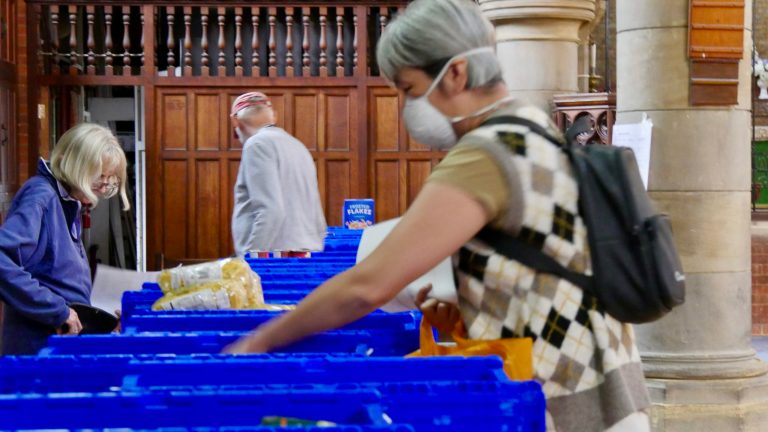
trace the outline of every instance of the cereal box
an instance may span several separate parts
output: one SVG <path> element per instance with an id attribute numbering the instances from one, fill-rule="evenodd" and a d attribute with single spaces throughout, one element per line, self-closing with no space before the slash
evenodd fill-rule
<path id="1" fill-rule="evenodd" d="M 344 227 L 350 229 L 363 229 L 374 224 L 374 215 L 375 205 L 373 199 L 346 199 L 343 208 L 343 219 Z"/>

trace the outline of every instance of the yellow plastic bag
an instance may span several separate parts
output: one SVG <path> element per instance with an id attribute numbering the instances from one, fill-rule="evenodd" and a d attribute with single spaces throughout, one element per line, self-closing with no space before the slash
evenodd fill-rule
<path id="1" fill-rule="evenodd" d="M 420 349 L 406 356 L 407 357 L 456 356 L 478 356 L 499 355 L 503 361 L 503 368 L 508 377 L 513 380 L 529 380 L 533 378 L 532 352 L 532 338 L 509 338 L 493 340 L 472 340 L 462 337 L 466 333 L 462 322 L 458 323 L 452 334 L 452 336 L 457 345 L 453 346 L 440 345 L 435 341 L 432 327 L 428 321 L 422 318 L 420 329 Z"/>

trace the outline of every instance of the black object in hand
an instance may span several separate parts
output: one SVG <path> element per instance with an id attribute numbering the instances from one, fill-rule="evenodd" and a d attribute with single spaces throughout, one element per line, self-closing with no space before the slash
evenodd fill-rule
<path id="1" fill-rule="evenodd" d="M 73 303 L 68 305 L 77 313 L 82 326 L 82 331 L 78 334 L 107 334 L 112 332 L 117 326 L 118 322 L 118 318 L 110 313 L 96 307 L 90 305 L 79 303 Z M 67 333 L 69 325 L 65 323 L 62 327 L 62 332 Z"/>

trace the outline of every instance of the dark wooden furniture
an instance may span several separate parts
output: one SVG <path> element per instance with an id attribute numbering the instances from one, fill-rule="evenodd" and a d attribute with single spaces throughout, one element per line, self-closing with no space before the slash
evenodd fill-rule
<path id="1" fill-rule="evenodd" d="M 609 93 L 580 93 L 559 95 L 554 97 L 554 114 L 555 122 L 563 132 L 579 117 L 588 116 L 592 125 L 591 133 L 580 135 L 578 139 L 580 143 L 599 142 L 605 144 L 611 144 L 611 138 L 615 117 L 616 103 L 615 94 Z"/>

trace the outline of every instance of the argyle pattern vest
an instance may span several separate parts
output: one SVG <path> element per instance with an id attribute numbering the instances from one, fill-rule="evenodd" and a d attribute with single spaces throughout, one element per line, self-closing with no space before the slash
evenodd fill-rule
<path id="1" fill-rule="evenodd" d="M 649 404 L 632 327 L 609 316 L 600 307 L 595 297 L 569 282 L 549 274 L 539 273 L 498 253 L 475 238 L 461 248 L 454 258 L 459 288 L 459 308 L 470 339 L 492 339 L 514 337 L 533 337 L 533 360 L 535 379 L 541 383 L 548 402 L 547 430 L 568 431 L 584 431 L 601 430 Z M 507 232 L 527 242 L 576 272 L 590 274 L 591 269 L 586 227 L 578 212 L 578 187 L 566 155 L 554 144 L 522 125 L 502 125 L 479 127 L 462 139 L 462 145 L 476 145 L 487 150 L 509 172 L 518 174 L 515 181 L 522 190 L 522 201 L 508 204 L 523 207 L 519 226 L 505 228 Z M 596 412 L 585 415 L 584 404 Z M 511 115 L 526 114 L 519 109 Z M 545 119 L 541 126 L 549 127 Z"/>

